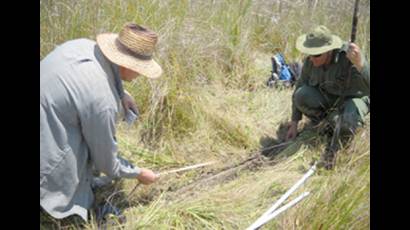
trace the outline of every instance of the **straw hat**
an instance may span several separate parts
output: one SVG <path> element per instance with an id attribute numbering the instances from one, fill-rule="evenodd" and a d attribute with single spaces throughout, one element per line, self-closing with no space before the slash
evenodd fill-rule
<path id="1" fill-rule="evenodd" d="M 116 64 L 132 70 L 151 79 L 158 78 L 162 73 L 162 69 L 157 62 L 152 59 L 152 55 L 156 45 L 158 38 L 157 34 L 153 31 L 149 29 L 134 23 L 126 23 L 119 34 L 111 33 L 106 33 L 97 35 L 97 43 L 105 56 L 111 61 Z"/>
<path id="2" fill-rule="evenodd" d="M 310 55 L 316 55 L 321 54 L 334 49 L 338 49 L 342 47 L 343 43 L 341 39 L 337 36 L 332 34 L 329 29 L 324 26 L 318 26 L 311 31 L 307 34 L 304 34 L 298 37 L 296 43 L 296 48 L 301 52 Z"/>

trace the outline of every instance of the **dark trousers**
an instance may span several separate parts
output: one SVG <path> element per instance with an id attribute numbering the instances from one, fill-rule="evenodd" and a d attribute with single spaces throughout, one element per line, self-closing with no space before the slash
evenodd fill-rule
<path id="1" fill-rule="evenodd" d="M 343 116 L 343 122 L 341 125 L 341 134 L 353 134 L 358 126 L 363 125 L 365 117 L 370 112 L 370 100 L 368 96 L 360 98 L 346 98 L 343 104 L 343 111 L 340 115 L 336 106 L 340 97 L 322 92 L 317 88 L 310 86 L 302 86 L 296 90 L 294 97 L 294 102 L 297 109 L 312 120 L 317 121 L 325 119 L 334 127 L 336 121 L 339 116 Z"/>

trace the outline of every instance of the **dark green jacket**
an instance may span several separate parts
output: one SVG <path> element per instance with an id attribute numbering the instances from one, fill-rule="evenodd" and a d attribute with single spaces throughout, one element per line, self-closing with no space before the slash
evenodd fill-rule
<path id="1" fill-rule="evenodd" d="M 341 49 L 334 49 L 331 63 L 325 69 L 323 66 L 315 68 L 309 58 L 305 59 L 300 78 L 297 81 L 295 91 L 299 88 L 305 85 L 311 86 L 316 88 L 323 94 L 341 96 L 345 80 L 347 77 L 350 62 L 346 56 L 347 46 L 346 42 Z M 362 71 L 360 72 L 354 67 L 352 68 L 351 75 L 351 80 L 349 86 L 345 92 L 346 97 L 351 98 L 360 98 L 366 96 L 370 96 L 370 70 L 369 65 L 362 53 L 362 59 L 364 63 Z M 302 117 L 302 113 L 297 109 L 293 99 L 292 102 L 292 121 L 299 121 Z"/>

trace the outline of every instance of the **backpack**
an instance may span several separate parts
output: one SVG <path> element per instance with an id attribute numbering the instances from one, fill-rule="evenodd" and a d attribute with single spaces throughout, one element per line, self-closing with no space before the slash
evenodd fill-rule
<path id="1" fill-rule="evenodd" d="M 267 87 L 273 87 L 273 86 L 277 87 L 279 86 L 292 87 L 295 83 L 296 81 L 299 77 L 301 72 L 302 64 L 297 62 L 293 62 L 288 65 L 285 60 L 282 54 L 278 53 L 271 58 L 272 64 L 272 68 L 271 75 L 266 83 Z"/>

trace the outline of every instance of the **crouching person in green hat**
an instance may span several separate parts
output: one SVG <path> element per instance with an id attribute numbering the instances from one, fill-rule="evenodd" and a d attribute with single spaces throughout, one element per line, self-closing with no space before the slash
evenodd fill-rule
<path id="1" fill-rule="evenodd" d="M 286 138 L 288 140 L 295 138 L 297 134 L 298 124 L 302 117 L 302 114 L 306 116 L 311 120 L 313 124 L 317 124 L 321 121 L 327 121 L 330 127 L 334 127 L 335 123 L 339 116 L 343 117 L 340 132 L 340 141 L 346 143 L 354 135 L 356 128 L 364 124 L 364 117 L 369 113 L 370 107 L 370 72 L 369 65 L 357 44 L 342 41 L 338 36 L 332 34 L 331 31 L 324 26 L 318 26 L 308 33 L 297 38 L 296 47 L 302 53 L 309 55 L 304 62 L 301 75 L 296 84 L 295 90 L 292 97 L 292 114 L 291 121 Z M 326 168 L 333 168 L 333 159 L 328 159 L 325 153 L 323 154 L 320 162 L 325 164 Z M 349 73 L 349 67 L 351 70 L 349 84 L 346 84 Z M 343 109 L 340 115 L 338 111 L 338 104 Z M 344 93 L 344 102 L 340 101 Z M 340 149 L 339 144 L 336 149 Z"/>
<path id="2" fill-rule="evenodd" d="M 110 180 L 121 178 L 135 179 L 144 184 L 149 184 L 156 181 L 157 175 L 151 170 L 134 166 L 127 161 L 117 155 L 116 124 L 120 116 L 128 113 L 127 108 L 132 109 L 133 102 L 125 95 L 122 85 L 122 81 L 131 81 L 141 75 L 150 78 L 158 78 L 162 72 L 161 67 L 151 58 L 157 41 L 156 33 L 144 27 L 131 23 L 127 23 L 119 34 L 109 33 L 99 34 L 95 41 L 87 39 L 78 39 L 66 42 L 60 45 L 40 61 L 40 208 L 57 220 L 77 215 L 87 222 L 88 212 L 94 201 L 93 186 L 94 176 L 94 170 L 104 173 Z"/>

